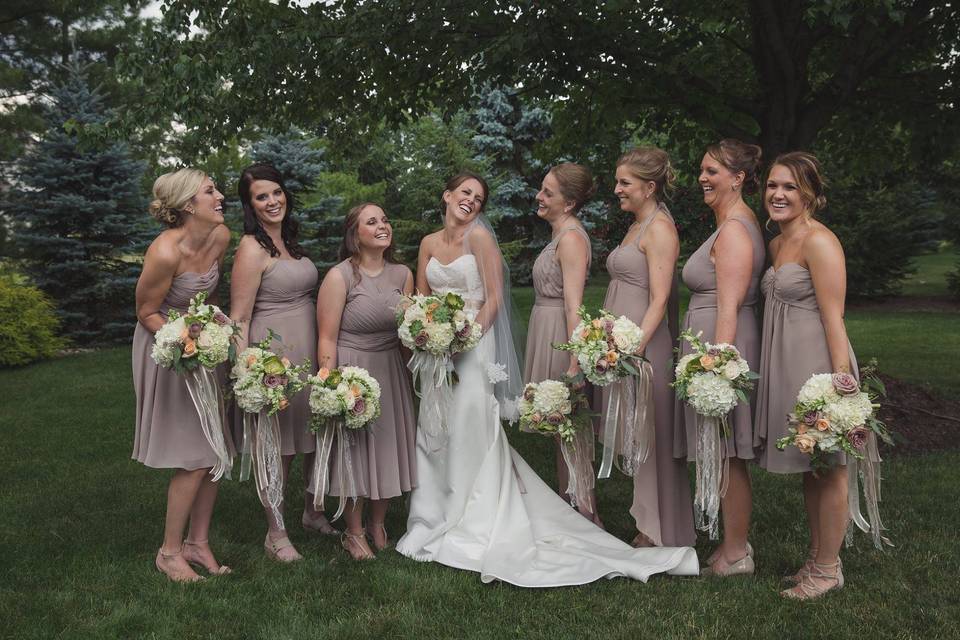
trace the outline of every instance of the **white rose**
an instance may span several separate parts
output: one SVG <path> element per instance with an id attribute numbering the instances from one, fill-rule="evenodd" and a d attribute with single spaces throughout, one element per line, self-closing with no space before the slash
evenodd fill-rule
<path id="1" fill-rule="evenodd" d="M 643 336 L 643 332 L 635 323 L 625 316 L 621 316 L 614 321 L 612 333 L 614 342 L 619 350 L 623 352 L 632 354 L 636 352 L 642 342 Z"/>
<path id="2" fill-rule="evenodd" d="M 721 373 L 724 378 L 731 381 L 735 380 L 741 373 L 741 368 L 738 360 L 729 360 L 723 367 Z"/>

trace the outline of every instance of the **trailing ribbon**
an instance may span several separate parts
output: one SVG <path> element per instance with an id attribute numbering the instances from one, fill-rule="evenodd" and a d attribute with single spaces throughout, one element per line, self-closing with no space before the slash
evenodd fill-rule
<path id="1" fill-rule="evenodd" d="M 561 452 L 568 469 L 568 483 L 566 492 L 570 498 L 571 506 L 585 505 L 591 513 L 596 513 L 596 508 L 591 499 L 591 493 L 595 485 L 592 472 L 592 464 L 594 456 L 594 436 L 590 428 L 582 428 L 577 430 L 572 443 L 561 440 L 560 445 Z"/>
<path id="2" fill-rule="evenodd" d="M 600 469 L 597 477 L 601 479 L 609 478 L 614 463 L 626 475 L 633 476 L 640 465 L 646 462 L 654 445 L 655 431 L 652 378 L 652 369 L 650 363 L 645 361 L 641 363 L 638 376 L 626 376 L 611 384 L 610 396 L 604 420 L 602 437 L 604 448 Z"/>
<path id="3" fill-rule="evenodd" d="M 352 472 L 351 442 L 353 437 L 348 433 L 343 421 L 338 419 L 328 419 L 322 432 L 316 434 L 316 448 L 315 461 L 311 483 L 311 492 L 314 496 L 314 507 L 318 510 L 322 510 L 325 496 L 330 486 L 330 465 L 334 441 L 337 445 L 337 455 L 340 462 L 337 468 L 337 484 L 339 496 L 338 507 L 332 520 L 336 520 L 344 511 L 348 497 L 356 497 L 357 493 Z"/>
<path id="4" fill-rule="evenodd" d="M 200 419 L 202 433 L 218 459 L 210 472 L 215 482 L 224 476 L 230 479 L 233 462 L 232 456 L 228 451 L 224 437 L 224 420 L 225 414 L 222 395 L 215 373 L 202 365 L 185 373 L 184 379 L 190 396 Z"/>
<path id="5" fill-rule="evenodd" d="M 881 533 L 886 529 L 882 523 L 879 511 L 881 476 L 879 465 L 881 461 L 877 447 L 876 437 L 872 435 L 868 438 L 864 459 L 859 461 L 852 456 L 847 456 L 848 496 L 848 504 L 851 521 L 845 537 L 847 547 L 852 544 L 853 524 L 863 531 L 872 535 L 874 546 L 879 550 L 883 550 L 883 545 L 894 546 L 892 542 Z M 860 485 L 862 481 L 869 522 L 860 511 Z"/>
<path id="6" fill-rule="evenodd" d="M 697 529 L 708 532 L 711 540 L 718 540 L 718 520 L 721 498 L 726 494 L 729 478 L 729 461 L 726 454 L 726 440 L 723 435 L 726 431 L 725 419 L 696 415 L 697 436 L 695 460 L 696 475 L 694 503 Z"/>
<path id="7" fill-rule="evenodd" d="M 283 501 L 284 482 L 280 446 L 280 428 L 277 414 L 270 415 L 267 409 L 263 409 L 258 414 L 243 412 L 243 443 L 241 449 L 241 463 L 240 480 L 244 481 L 249 478 L 252 465 L 255 471 L 254 476 L 258 494 L 264 507 L 269 507 L 274 517 L 275 522 L 281 530 L 285 529 L 283 518 L 280 512 L 280 506 Z"/>
<path id="8" fill-rule="evenodd" d="M 407 365 L 412 373 L 412 382 L 416 391 L 418 378 L 420 383 L 417 395 L 421 400 L 418 418 L 418 427 L 424 434 L 429 453 L 435 453 L 444 449 L 447 442 L 447 415 L 452 396 L 452 386 L 451 382 L 452 362 L 449 356 L 440 357 L 424 352 L 415 352 Z"/>

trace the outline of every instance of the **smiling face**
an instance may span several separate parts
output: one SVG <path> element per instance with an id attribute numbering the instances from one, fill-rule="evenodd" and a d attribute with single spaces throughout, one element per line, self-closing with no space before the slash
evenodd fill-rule
<path id="1" fill-rule="evenodd" d="M 536 194 L 537 208 L 536 213 L 541 218 L 550 221 L 559 219 L 573 211 L 573 203 L 565 199 L 560 192 L 560 184 L 554 173 L 550 172 L 543 179 L 540 191 Z"/>
<path id="2" fill-rule="evenodd" d="M 224 196 L 218 191 L 213 181 L 208 176 L 202 182 L 197 192 L 191 199 L 187 209 L 197 220 L 211 224 L 220 224 L 224 222 L 223 211 Z"/>
<path id="3" fill-rule="evenodd" d="M 791 221 L 799 216 L 807 215 L 809 211 L 809 203 L 804 198 L 796 179 L 790 169 L 782 165 L 775 165 L 771 167 L 766 183 L 764 194 L 764 204 L 771 219 L 780 224 Z"/>
<path id="4" fill-rule="evenodd" d="M 481 211 L 486 198 L 486 194 L 481 183 L 475 179 L 469 177 L 451 190 L 444 191 L 443 196 L 447 220 L 461 224 L 466 224 L 473 221 Z"/>
<path id="5" fill-rule="evenodd" d="M 718 160 L 706 152 L 701 163 L 701 172 L 698 180 L 703 190 L 704 201 L 708 206 L 715 207 L 720 203 L 728 200 L 732 197 L 737 197 L 739 188 L 744 178 L 743 172 L 733 173 Z"/>
<path id="6" fill-rule="evenodd" d="M 269 180 L 255 180 L 250 185 L 250 203 L 259 222 L 265 227 L 279 227 L 287 212 L 287 205 L 286 196 L 280 184 Z"/>
<path id="7" fill-rule="evenodd" d="M 357 223 L 357 238 L 358 246 L 363 249 L 386 250 L 392 243 L 392 227 L 386 214 L 378 205 L 367 205 L 359 212 Z"/>
<path id="8" fill-rule="evenodd" d="M 616 184 L 614 193 L 619 200 L 621 210 L 636 213 L 640 212 L 643 206 L 654 194 L 656 190 L 656 183 L 652 181 L 644 181 L 635 176 L 626 165 L 619 165 L 616 170 Z"/>

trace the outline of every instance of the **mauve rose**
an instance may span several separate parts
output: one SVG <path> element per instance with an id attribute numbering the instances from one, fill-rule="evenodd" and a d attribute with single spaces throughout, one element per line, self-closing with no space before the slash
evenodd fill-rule
<path id="1" fill-rule="evenodd" d="M 535 395 L 535 390 L 532 388 L 527 388 L 524 392 L 524 399 L 529 402 L 533 402 Z"/>
<path id="2" fill-rule="evenodd" d="M 428 334 L 424 331 L 422 331 L 416 335 L 414 339 L 414 342 L 417 347 L 423 347 L 427 344 L 428 340 Z"/>
<path id="3" fill-rule="evenodd" d="M 202 330 L 202 325 L 199 323 L 193 323 L 189 325 L 188 334 L 191 338 L 196 339 L 200 334 Z"/>
<path id="4" fill-rule="evenodd" d="M 850 373 L 833 373 L 832 380 L 834 387 L 838 394 L 843 395 L 853 395 L 859 392 L 859 387 L 855 378 Z"/>
<path id="5" fill-rule="evenodd" d="M 555 426 L 560 425 L 563 421 L 563 416 L 558 413 L 551 413 L 547 418 L 547 422 Z"/>
<path id="6" fill-rule="evenodd" d="M 269 388 L 273 388 L 281 386 L 280 376 L 273 374 L 266 374 L 263 379 L 263 384 Z"/>
<path id="7" fill-rule="evenodd" d="M 365 402 L 363 398 L 359 396 L 355 401 L 351 411 L 353 414 L 358 416 L 363 414 L 365 411 Z"/>
<path id="8" fill-rule="evenodd" d="M 213 317 L 214 322 L 221 326 L 229 324 L 230 320 L 224 313 L 220 312 L 216 312 Z"/>
<path id="9" fill-rule="evenodd" d="M 869 432 L 868 428 L 862 427 L 856 427 L 847 433 L 847 439 L 854 448 L 862 450 L 865 447 Z"/>
<path id="10" fill-rule="evenodd" d="M 820 417 L 819 412 L 815 411 L 810 411 L 805 413 L 803 417 L 803 422 L 808 426 L 813 426 Z"/>
<path id="11" fill-rule="evenodd" d="M 604 322 L 604 327 L 607 333 L 614 331 L 613 330 L 614 326 L 614 322 L 615 321 L 608 319 Z"/>
<path id="12" fill-rule="evenodd" d="M 463 328 L 456 333 L 456 337 L 463 339 L 469 336 L 471 329 L 469 323 L 465 323 Z"/>
<path id="13" fill-rule="evenodd" d="M 604 359 L 599 359 L 595 364 L 595 368 L 596 372 L 601 373 L 601 374 L 606 372 L 608 368 L 608 362 Z"/>
<path id="14" fill-rule="evenodd" d="M 720 348 L 715 346 L 711 346 L 707 351 L 708 354 L 714 357 L 715 357 L 719 356 L 721 352 Z"/>

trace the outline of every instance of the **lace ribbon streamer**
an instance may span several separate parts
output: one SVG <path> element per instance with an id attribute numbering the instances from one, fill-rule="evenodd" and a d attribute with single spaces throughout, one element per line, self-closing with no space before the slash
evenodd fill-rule
<path id="1" fill-rule="evenodd" d="M 408 367 L 412 373 L 412 382 L 417 394 L 421 399 L 418 421 L 418 427 L 424 434 L 429 453 L 435 453 L 444 449 L 447 442 L 447 415 L 452 396 L 452 387 L 450 377 L 452 362 L 449 356 L 441 357 L 423 352 L 415 352 L 408 363 Z M 418 378 L 420 382 L 418 390 L 417 384 Z"/>
<path id="2" fill-rule="evenodd" d="M 694 500 L 696 528 L 708 533 L 711 540 L 718 540 L 718 520 L 721 498 L 726 494 L 729 477 L 729 462 L 727 457 L 725 432 L 726 428 L 725 418 L 708 417 L 697 414 L 696 420 L 697 428 L 697 436 L 695 458 L 695 493 Z"/>
<path id="3" fill-rule="evenodd" d="M 330 486 L 330 468 L 334 442 L 337 446 L 337 455 L 340 462 L 336 480 L 339 494 L 338 509 L 331 520 L 335 520 L 341 516 L 345 509 L 347 497 L 356 497 L 357 493 L 353 475 L 351 450 L 352 438 L 341 419 L 329 419 L 321 432 L 316 434 L 316 447 L 315 462 L 309 491 L 314 495 L 314 507 L 318 510 L 322 510 L 325 496 Z"/>
<path id="4" fill-rule="evenodd" d="M 562 455 L 568 470 L 568 484 L 566 492 L 570 498 L 571 506 L 585 505 L 591 513 L 596 513 L 596 507 L 590 498 L 595 485 L 592 470 L 592 464 L 594 457 L 594 436 L 591 429 L 587 427 L 578 430 L 572 442 L 561 441 L 560 446 Z"/>
<path id="5" fill-rule="evenodd" d="M 880 459 L 875 436 L 870 436 L 867 442 L 867 449 L 863 460 L 857 460 L 851 456 L 847 456 L 848 496 L 848 504 L 851 521 L 847 531 L 845 540 L 848 547 L 852 544 L 853 525 L 872 536 L 874 546 L 879 550 L 883 550 L 883 545 L 894 546 L 892 542 L 881 533 L 885 530 L 881 520 L 879 510 L 881 477 L 880 468 Z M 867 509 L 867 519 L 862 515 L 860 502 L 860 486 L 861 482 Z"/>
<path id="6" fill-rule="evenodd" d="M 224 476 L 231 478 L 233 459 L 226 445 L 224 437 L 224 422 L 225 414 L 223 398 L 215 372 L 203 366 L 199 366 L 185 374 L 184 379 L 190 396 L 200 419 L 202 433 L 218 459 L 210 472 L 215 482 Z"/>
<path id="7" fill-rule="evenodd" d="M 611 391 L 603 426 L 603 453 L 601 465 L 597 477 L 601 479 L 609 478 L 614 463 L 625 475 L 633 476 L 638 466 L 646 462 L 654 445 L 655 432 L 652 379 L 652 369 L 649 362 L 642 362 L 637 376 L 626 376 L 611 384 Z"/>
<path id="8" fill-rule="evenodd" d="M 280 428 L 278 414 L 271 414 L 265 409 L 256 414 L 243 412 L 243 441 L 241 449 L 241 458 L 240 481 L 246 481 L 250 476 L 252 465 L 258 495 L 264 507 L 270 508 L 276 523 L 281 530 L 285 529 L 283 518 L 280 512 L 280 506 L 283 501 L 284 484 L 280 446 Z"/>

